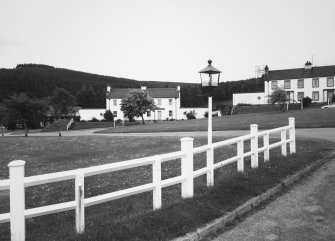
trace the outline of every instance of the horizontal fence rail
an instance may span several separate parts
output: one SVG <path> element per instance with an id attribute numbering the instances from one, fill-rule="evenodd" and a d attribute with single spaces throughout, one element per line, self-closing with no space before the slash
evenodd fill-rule
<path id="1" fill-rule="evenodd" d="M 83 234 L 85 227 L 85 207 L 94 205 L 130 196 L 149 191 L 153 192 L 153 209 L 158 209 L 162 207 L 162 188 L 178 184 L 181 184 L 181 194 L 183 198 L 193 197 L 194 189 L 193 179 L 205 174 L 207 177 L 207 186 L 212 186 L 214 183 L 214 170 L 235 162 L 237 162 L 237 170 L 244 173 L 244 158 L 251 157 L 251 168 L 258 168 L 258 154 L 264 152 L 264 162 L 270 161 L 270 150 L 279 147 L 283 156 L 287 156 L 287 145 L 289 143 L 290 153 L 296 153 L 295 126 L 295 119 L 291 117 L 287 126 L 277 128 L 260 132 L 258 130 L 258 125 L 254 124 L 250 126 L 250 134 L 198 147 L 193 148 L 193 138 L 186 137 L 181 139 L 181 150 L 174 152 L 142 158 L 67 171 L 27 177 L 24 177 L 24 169 L 25 161 L 18 160 L 10 162 L 9 166 L 10 179 L 0 181 L 0 191 L 9 190 L 10 196 L 10 212 L 6 213 L 0 214 L 0 223 L 10 222 L 11 236 L 12 241 L 25 241 L 25 219 L 45 215 L 72 210 L 75 210 L 76 222 L 76 231 Z M 84 186 L 84 178 L 86 177 L 124 170 L 149 165 L 152 167 L 152 182 L 150 183 L 92 197 L 85 199 Z M 29 209 L 25 209 L 25 187 L 33 186 L 63 181 L 68 180 L 75 180 L 75 200 L 66 202 Z M 161 163 L 177 159 L 181 159 L 181 175 L 174 177 L 162 180 Z M 236 144 L 237 148 L 236 156 L 214 163 L 214 150 L 216 149 Z M 193 168 L 193 162 L 194 154 L 206 153 L 206 157 L 207 161 L 206 166 L 197 170 Z M 270 135 L 274 133 L 280 133 L 280 142 L 269 144 Z M 244 142 L 250 140 L 250 151 L 244 153 Z M 259 148 L 258 141 L 259 138 L 263 138 L 263 146 Z"/>

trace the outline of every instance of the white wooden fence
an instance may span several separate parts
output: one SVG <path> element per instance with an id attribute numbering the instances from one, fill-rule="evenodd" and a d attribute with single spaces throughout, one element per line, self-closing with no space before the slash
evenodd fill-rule
<path id="1" fill-rule="evenodd" d="M 0 214 L 0 223 L 10 222 L 11 236 L 11 241 L 21 241 L 25 240 L 25 219 L 55 213 L 71 210 L 75 210 L 76 222 L 76 232 L 83 233 L 85 226 L 85 207 L 149 191 L 153 191 L 153 209 L 159 209 L 162 205 L 162 188 L 181 183 L 182 197 L 189 198 L 193 196 L 194 187 L 193 182 L 194 178 L 206 174 L 207 176 L 207 185 L 211 187 L 214 183 L 214 170 L 218 168 L 237 161 L 237 171 L 244 172 L 244 158 L 250 156 L 252 168 L 258 168 L 258 154 L 264 151 L 264 161 L 267 162 L 270 158 L 269 151 L 274 148 L 281 147 L 281 154 L 287 156 L 287 143 L 289 143 L 290 149 L 290 153 L 296 153 L 295 128 L 295 118 L 289 118 L 289 124 L 290 125 L 266 131 L 258 132 L 258 125 L 254 124 L 250 126 L 250 134 L 219 142 L 194 148 L 193 145 L 193 138 L 186 137 L 181 139 L 181 151 L 109 164 L 67 171 L 34 176 L 24 177 L 24 169 L 25 161 L 19 160 L 13 161 L 8 164 L 10 180 L 0 180 L 0 190 L 10 190 L 10 212 L 6 213 Z M 130 188 L 88 198 L 84 198 L 84 178 L 90 176 L 143 166 L 146 165 L 152 165 L 153 182 Z M 75 179 L 75 200 L 67 202 L 34 208 L 29 209 L 25 209 L 25 187 L 26 187 L 61 181 Z M 181 175 L 176 177 L 163 180 L 161 178 L 161 163 L 172 160 L 181 158 Z M 231 145 L 237 143 L 237 151 L 236 156 L 214 163 L 214 149 Z M 207 163 L 206 167 L 194 171 L 193 166 L 193 158 L 194 154 L 202 153 L 207 152 Z M 278 143 L 269 144 L 270 134 L 280 132 L 281 139 Z M 251 147 L 249 152 L 244 153 L 244 141 L 251 140 Z M 259 147 L 258 142 L 258 137 L 263 137 L 263 147 Z M 287 130 L 289 138 L 287 140 Z"/>

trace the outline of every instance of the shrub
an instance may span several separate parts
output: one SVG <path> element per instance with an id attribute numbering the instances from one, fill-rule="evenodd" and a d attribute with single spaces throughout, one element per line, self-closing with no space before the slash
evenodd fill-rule
<path id="1" fill-rule="evenodd" d="M 185 110 L 184 115 L 186 115 L 187 119 L 196 119 L 196 113 L 194 109 L 193 111 L 187 112 Z"/>
<path id="2" fill-rule="evenodd" d="M 303 98 L 303 105 L 304 107 L 308 107 L 312 102 L 312 99 L 307 96 Z"/>
<path id="3" fill-rule="evenodd" d="M 94 116 L 91 120 L 91 122 L 98 122 L 100 121 L 96 118 Z"/>
<path id="4" fill-rule="evenodd" d="M 104 116 L 104 119 L 111 122 L 114 120 L 114 117 L 111 111 L 110 110 L 106 110 L 103 116 Z"/>
<path id="5" fill-rule="evenodd" d="M 80 116 L 76 116 L 73 118 L 75 122 L 80 122 L 81 116 L 79 115 Z"/>

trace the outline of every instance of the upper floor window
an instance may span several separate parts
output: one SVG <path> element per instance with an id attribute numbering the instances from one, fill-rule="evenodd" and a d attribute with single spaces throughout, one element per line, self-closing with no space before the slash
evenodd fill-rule
<path id="1" fill-rule="evenodd" d="M 117 99 L 113 99 L 113 106 L 117 106 Z"/>
<path id="2" fill-rule="evenodd" d="M 277 88 L 278 86 L 278 81 L 271 81 L 271 89 L 273 90 Z"/>
<path id="3" fill-rule="evenodd" d="M 284 83 L 284 88 L 286 89 L 290 89 L 291 88 L 291 84 L 290 80 L 285 80 Z"/>
<path id="4" fill-rule="evenodd" d="M 314 101 L 318 101 L 319 99 L 319 91 L 313 91 L 312 94 L 312 100 Z"/>
<path id="5" fill-rule="evenodd" d="M 328 77 L 327 80 L 327 87 L 334 87 L 334 77 Z"/>
<path id="6" fill-rule="evenodd" d="M 158 101 L 158 105 L 162 105 L 162 100 L 160 99 L 158 99 L 157 103 Z"/>
<path id="7" fill-rule="evenodd" d="M 313 78 L 312 81 L 312 87 L 314 88 L 319 87 L 319 78 Z"/>
<path id="8" fill-rule="evenodd" d="M 298 88 L 304 88 L 304 79 L 298 79 Z"/>
<path id="9" fill-rule="evenodd" d="M 172 99 L 169 99 L 169 104 L 171 107 L 172 103 Z"/>

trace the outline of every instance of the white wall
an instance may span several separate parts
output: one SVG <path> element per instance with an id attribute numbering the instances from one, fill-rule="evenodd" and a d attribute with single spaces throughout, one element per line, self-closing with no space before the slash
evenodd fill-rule
<path id="1" fill-rule="evenodd" d="M 106 109 L 81 109 L 78 111 L 81 118 L 80 120 L 85 120 L 87 121 L 92 119 L 93 117 L 99 120 L 100 120 L 104 119 L 103 114 L 105 113 Z"/>
<path id="2" fill-rule="evenodd" d="M 267 100 L 265 94 L 266 93 L 235 93 L 237 94 L 233 94 L 233 105 L 242 104 L 254 104 L 252 105 L 261 104 L 267 104 Z"/>
<path id="3" fill-rule="evenodd" d="M 304 93 L 304 97 L 309 96 L 311 99 L 314 91 L 318 91 L 319 93 L 319 100 L 311 100 L 314 102 L 327 102 L 327 98 L 325 94 L 324 96 L 324 90 L 331 90 L 335 89 L 335 87 L 327 87 L 327 77 L 320 77 L 319 80 L 319 87 L 314 87 L 313 89 L 312 82 L 312 78 L 305 78 L 304 81 L 304 88 L 298 88 L 298 79 L 291 79 L 290 82 L 291 84 L 289 89 L 284 89 L 284 81 L 286 80 L 278 80 L 277 82 L 279 87 L 285 90 L 286 91 L 293 91 L 293 99 L 298 102 L 298 92 L 302 92 Z M 273 90 L 272 91 L 271 84 L 271 80 L 269 83 L 269 93 L 271 94 Z"/>

